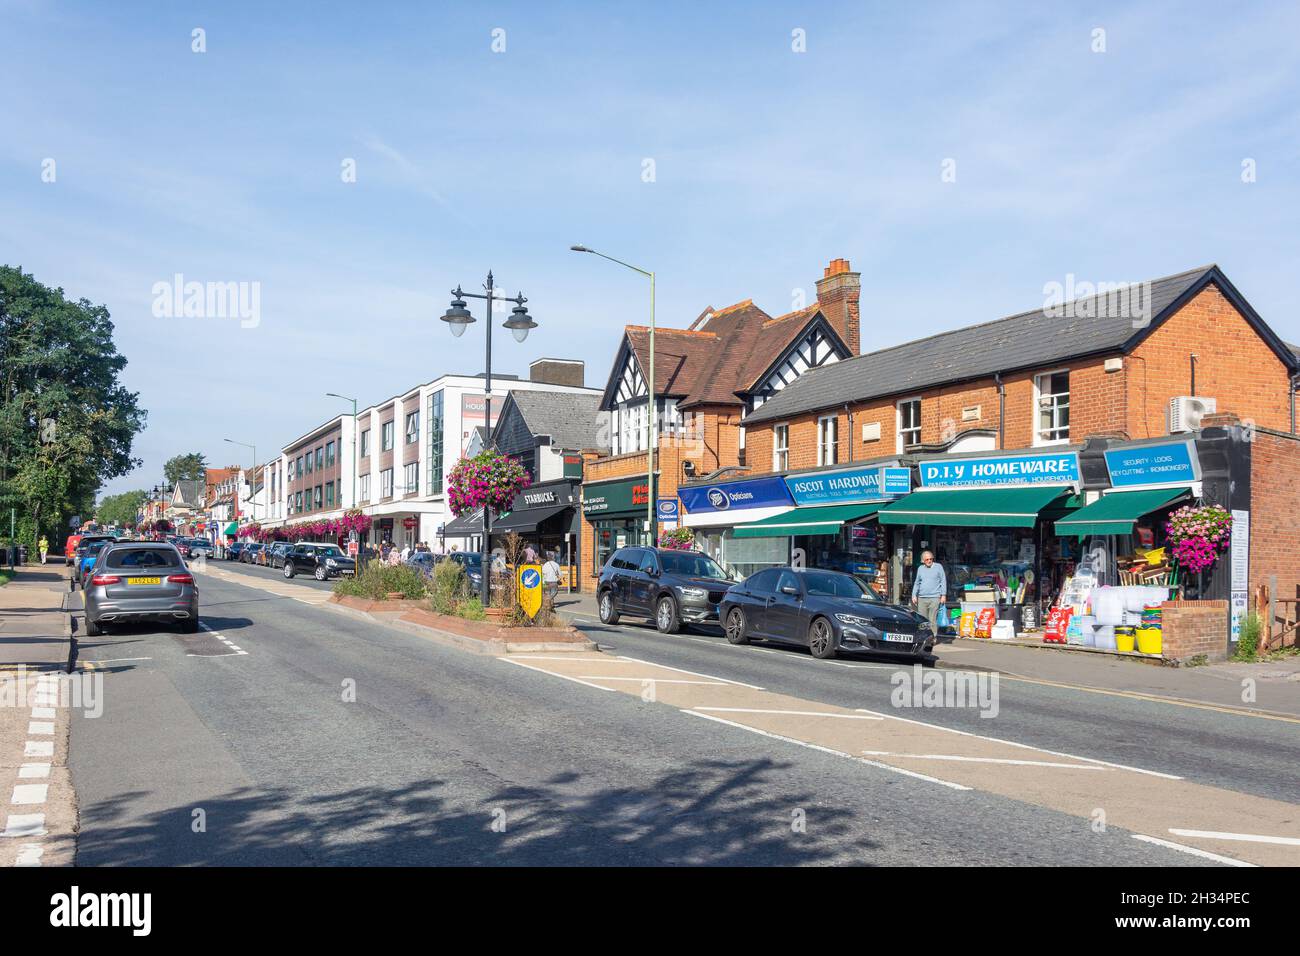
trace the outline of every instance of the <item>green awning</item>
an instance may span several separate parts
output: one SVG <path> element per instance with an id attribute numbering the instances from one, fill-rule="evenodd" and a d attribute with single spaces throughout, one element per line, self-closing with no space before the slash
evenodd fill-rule
<path id="1" fill-rule="evenodd" d="M 1072 491 L 1070 487 L 1051 486 L 1043 487 L 958 489 L 916 491 L 879 511 L 880 524 L 976 527 L 1033 527 L 1042 512 L 1050 506 L 1057 507 L 1066 501 Z"/>
<path id="2" fill-rule="evenodd" d="M 1189 487 L 1170 489 L 1154 489 L 1114 492 L 1104 495 L 1093 503 L 1055 522 L 1056 534 L 1061 536 L 1070 535 L 1082 536 L 1091 535 L 1130 534 L 1137 519 L 1191 492 Z"/>
<path id="3" fill-rule="evenodd" d="M 235 536 L 238 532 L 238 522 L 231 522 L 226 528 L 224 532 L 225 536 Z"/>
<path id="4" fill-rule="evenodd" d="M 818 535 L 837 534 L 844 524 L 872 516 L 885 506 L 886 501 L 866 504 L 809 506 L 802 507 L 746 525 L 737 526 L 734 530 L 734 537 L 784 537 L 796 535 Z"/>

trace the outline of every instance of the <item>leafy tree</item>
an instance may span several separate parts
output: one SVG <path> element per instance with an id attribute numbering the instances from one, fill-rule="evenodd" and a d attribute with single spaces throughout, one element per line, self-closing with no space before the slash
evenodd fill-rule
<path id="1" fill-rule="evenodd" d="M 140 506 L 150 493 L 144 490 L 134 490 L 115 495 L 106 496 L 95 509 L 95 518 L 99 523 L 120 526 L 134 524 Z"/>
<path id="2" fill-rule="evenodd" d="M 0 266 L 0 515 L 12 508 L 21 516 L 19 538 L 33 543 L 43 533 L 58 541 L 72 515 L 88 516 L 93 508 L 95 491 L 105 481 L 124 475 L 140 462 L 131 456 L 132 441 L 142 429 L 147 413 L 138 407 L 138 396 L 121 385 L 118 377 L 127 363 L 113 344 L 114 327 L 106 308 L 83 299 L 73 302 L 16 267 Z"/>
<path id="3" fill-rule="evenodd" d="M 207 465 L 204 454 L 193 452 L 188 454 L 178 455 L 168 460 L 164 466 L 164 475 L 171 485 L 180 480 L 205 480 Z"/>

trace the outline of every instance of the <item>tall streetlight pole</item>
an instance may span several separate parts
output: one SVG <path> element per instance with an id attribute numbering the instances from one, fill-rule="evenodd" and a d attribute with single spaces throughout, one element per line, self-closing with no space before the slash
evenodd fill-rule
<path id="1" fill-rule="evenodd" d="M 222 441 L 251 449 L 253 458 L 253 471 L 258 467 L 256 449 L 256 445 L 235 441 L 225 437 Z M 256 495 L 252 472 L 250 472 L 250 496 L 252 512 L 252 518 L 255 524 L 257 520 L 256 509 Z"/>
<path id="2" fill-rule="evenodd" d="M 448 310 L 440 319 L 448 323 L 453 336 L 460 337 L 475 320 L 466 307 L 465 297 L 487 300 L 485 391 L 485 450 L 492 446 L 491 394 L 492 387 L 491 374 L 492 313 L 494 298 L 494 279 L 490 270 L 485 285 L 486 294 L 464 293 L 459 286 L 451 292 L 454 297 Z M 485 608 L 491 604 L 490 526 L 490 508 L 485 505 L 482 513 L 481 576 L 481 602 Z M 517 303 L 510 317 L 502 325 L 511 331 L 515 340 L 522 343 L 537 323 L 529 316 L 524 304 L 528 300 L 521 294 L 515 297 L 500 296 L 500 301 Z"/>
<path id="3" fill-rule="evenodd" d="M 657 444 L 657 413 L 655 369 L 655 273 L 581 245 L 572 245 L 572 251 L 597 255 L 649 278 L 650 282 L 650 303 L 648 393 L 649 399 L 647 454 L 648 499 L 647 504 L 647 529 L 652 546 L 657 543 L 656 494 L 655 471 L 655 452 Z"/>

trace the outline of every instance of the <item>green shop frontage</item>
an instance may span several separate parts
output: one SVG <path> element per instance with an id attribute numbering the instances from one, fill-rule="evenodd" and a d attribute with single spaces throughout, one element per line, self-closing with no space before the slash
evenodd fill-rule
<path id="1" fill-rule="evenodd" d="M 592 527 L 593 538 L 590 550 L 590 573 L 597 576 L 611 553 L 621 547 L 653 544 L 654 530 L 648 526 L 648 507 L 654 496 L 647 475 L 632 479 L 622 479 L 582 483 L 582 515 Z"/>

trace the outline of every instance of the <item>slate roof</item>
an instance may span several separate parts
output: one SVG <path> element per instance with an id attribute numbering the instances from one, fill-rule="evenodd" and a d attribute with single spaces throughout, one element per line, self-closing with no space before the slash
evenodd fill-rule
<path id="1" fill-rule="evenodd" d="M 678 398 L 680 407 L 702 404 L 743 405 L 742 395 L 755 388 L 760 378 L 797 338 L 819 312 L 818 304 L 774 318 L 748 299 L 712 313 L 703 328 L 681 329 L 657 328 L 655 343 L 655 394 Z M 649 328 L 644 326 L 627 326 L 626 331 L 627 342 L 645 373 L 649 368 Z"/>
<path id="2" fill-rule="evenodd" d="M 746 419 L 745 425 L 756 425 L 844 404 L 915 392 L 941 385 L 990 377 L 993 373 L 1049 366 L 1088 355 L 1128 350 L 1188 296 L 1212 280 L 1280 354 L 1285 351 L 1293 368 L 1297 355 L 1277 338 L 1229 283 L 1217 266 L 1211 265 L 1150 281 L 1150 323 L 1136 327 L 1130 316 L 1095 317 L 1101 310 L 1100 295 L 1077 300 L 1063 315 L 1048 315 L 1043 308 L 943 333 L 866 354 L 809 371 L 778 393 Z"/>
<path id="3" fill-rule="evenodd" d="M 510 397 L 528 428 L 535 435 L 550 435 L 553 447 L 582 450 L 603 448 L 602 442 L 607 440 L 600 426 L 600 412 L 601 396 L 599 392 L 583 393 L 532 391 L 511 391 Z"/>

